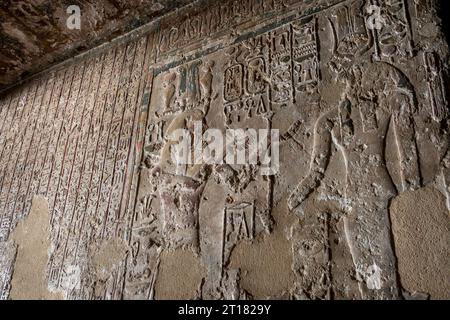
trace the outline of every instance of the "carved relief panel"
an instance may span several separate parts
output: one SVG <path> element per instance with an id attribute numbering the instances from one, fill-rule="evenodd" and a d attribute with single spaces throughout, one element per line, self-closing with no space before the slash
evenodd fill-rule
<path id="1" fill-rule="evenodd" d="M 446 80 L 448 48 L 423 37 L 416 25 L 429 23 L 430 1 L 346 0 L 299 1 L 295 0 L 228 0 L 207 6 L 204 0 L 161 18 L 148 34 L 122 42 L 31 82 L 0 100 L 0 300 L 9 298 L 18 248 L 10 239 L 17 224 L 27 218 L 34 195 L 41 195 L 48 201 L 50 240 L 48 263 L 44 271 L 49 292 L 71 299 L 164 299 L 165 282 L 176 282 L 173 266 L 179 264 L 176 274 L 194 274 L 188 299 L 398 299 L 405 295 L 398 265 L 399 254 L 393 237 L 391 205 L 396 198 L 431 185 L 440 189 L 449 208 L 449 100 Z M 188 261 L 197 263 L 199 268 L 182 264 Z"/>

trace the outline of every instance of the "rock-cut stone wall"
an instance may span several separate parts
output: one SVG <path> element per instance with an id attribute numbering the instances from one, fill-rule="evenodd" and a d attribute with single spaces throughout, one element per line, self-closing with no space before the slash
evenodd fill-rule
<path id="1" fill-rule="evenodd" d="M 450 200 L 449 101 L 447 75 L 449 52 L 437 18 L 436 1 L 332 0 L 248 0 L 202 1 L 174 12 L 110 44 L 41 74 L 0 97 L 0 299 L 165 299 L 169 298 L 202 299 L 396 299 L 449 298 Z M 238 164 L 226 162 L 184 164 L 174 163 L 172 135 L 181 128 L 193 135 L 215 129 L 223 133 L 230 129 L 279 130 L 279 168 L 268 174 L 261 162 Z"/>

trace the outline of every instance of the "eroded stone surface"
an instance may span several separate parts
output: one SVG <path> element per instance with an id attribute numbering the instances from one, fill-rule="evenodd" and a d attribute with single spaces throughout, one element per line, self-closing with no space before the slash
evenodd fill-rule
<path id="1" fill-rule="evenodd" d="M 198 299 L 200 296 L 200 290 L 202 280 L 206 275 L 206 269 L 202 264 L 199 257 L 192 252 L 178 249 L 173 251 L 167 251 L 162 253 L 160 259 L 160 263 L 158 267 L 158 276 L 154 287 L 155 293 L 154 298 L 167 300 L 168 299 Z M 185 268 L 180 268 L 180 262 L 184 264 Z"/>
<path id="2" fill-rule="evenodd" d="M 380 6 L 384 25 L 379 29 L 370 28 L 366 1 L 229 0 L 206 7 L 203 1 L 162 18 L 160 23 L 148 26 L 147 34 L 109 46 L 67 66 L 49 72 L 2 97 L 0 113 L 0 187 L 0 291 L 2 298 L 9 298 L 17 248 L 8 235 L 28 216 L 34 195 L 48 198 L 51 248 L 45 276 L 50 291 L 63 293 L 66 299 L 150 299 L 159 298 L 220 299 L 359 299 L 440 298 L 450 280 L 443 261 L 431 269 L 427 257 L 444 257 L 448 250 L 450 199 L 449 117 L 447 73 L 448 48 L 437 24 L 434 1 L 374 1 L 369 4 Z M 175 142 L 170 137 L 180 129 L 202 134 L 208 129 L 240 129 L 278 129 L 280 133 L 280 169 L 268 176 L 262 164 L 175 164 L 171 156 Z M 438 224 L 444 240 L 438 246 L 429 238 L 419 246 L 410 245 L 416 231 L 429 229 Z M 439 287 L 408 267 L 417 263 L 439 278 Z M 440 199 L 439 211 L 429 213 L 429 186 L 434 185 L 433 199 Z M 183 288 L 177 288 L 176 279 L 183 278 Z"/>
<path id="3" fill-rule="evenodd" d="M 188 4 L 194 1 L 180 0 L 164 0 L 160 1 L 152 0 L 119 0 L 103 1 L 83 0 L 79 1 L 31 0 L 5 0 L 0 3 L 0 38 L 1 42 L 0 61 L 0 90 L 8 87 L 32 74 L 42 71 L 75 55 L 82 53 L 114 38 L 154 20 L 164 14 Z M 80 9 L 80 29 L 71 29 L 67 27 L 67 22 L 74 12 L 67 9 L 72 5 L 77 5 Z"/>

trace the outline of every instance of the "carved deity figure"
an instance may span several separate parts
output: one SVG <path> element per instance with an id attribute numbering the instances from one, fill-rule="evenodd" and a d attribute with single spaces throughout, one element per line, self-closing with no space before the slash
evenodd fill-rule
<path id="1" fill-rule="evenodd" d="M 321 280 L 327 283 L 325 292 L 317 287 L 316 297 L 353 298 L 394 298 L 399 296 L 395 268 L 395 257 L 392 246 L 388 207 L 391 199 L 399 192 L 419 188 L 420 176 L 413 117 L 416 107 L 416 100 L 413 88 L 406 76 L 397 68 L 385 62 L 366 62 L 360 57 L 350 58 L 348 52 L 344 58 L 336 54 L 329 64 L 336 70 L 337 80 L 343 81 L 346 87 L 338 105 L 321 115 L 315 124 L 313 150 L 309 172 L 292 193 L 288 201 L 289 208 L 301 217 L 304 231 L 311 234 L 300 243 L 298 250 L 303 255 L 304 263 L 299 269 L 310 269 L 311 273 L 317 272 L 317 276 L 310 276 L 311 283 L 305 280 L 303 287 L 316 286 L 313 282 Z M 334 151 L 339 151 L 341 155 L 340 171 L 345 174 L 343 190 L 333 193 L 333 186 L 322 186 Z M 338 206 L 324 206 L 319 199 L 334 200 Z M 308 208 L 307 201 L 313 201 L 320 212 Z M 311 267 L 308 263 L 316 265 Z"/>

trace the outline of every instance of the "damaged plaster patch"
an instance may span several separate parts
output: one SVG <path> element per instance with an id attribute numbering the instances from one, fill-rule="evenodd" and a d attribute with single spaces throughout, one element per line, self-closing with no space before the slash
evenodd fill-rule
<path id="1" fill-rule="evenodd" d="M 419 292 L 429 294 L 432 299 L 450 299 L 450 262 L 449 258 L 450 238 L 450 212 L 446 209 L 445 199 L 439 191 L 429 186 L 418 190 L 405 192 L 393 200 L 390 212 L 398 262 L 398 268 L 401 282 L 404 289 L 412 293 Z"/>
<path id="2" fill-rule="evenodd" d="M 381 268 L 374 263 L 374 264 L 370 266 L 367 268 L 366 277 L 366 282 L 368 289 L 373 290 L 380 290 L 382 287 L 381 272 L 382 272 Z"/>
<path id="3" fill-rule="evenodd" d="M 40 196 L 36 196 L 33 198 L 31 210 L 28 216 L 18 224 L 10 238 L 16 243 L 18 249 L 11 285 L 12 285 L 10 298 L 14 300 L 21 300 L 30 299 L 35 300 L 62 299 L 62 295 L 51 293 L 48 289 L 45 272 L 48 261 L 48 253 L 50 245 L 49 234 L 50 236 L 49 212 L 47 199 Z"/>
<path id="4" fill-rule="evenodd" d="M 14 241 L 10 240 L 6 242 L 0 242 L 0 300 L 8 300 L 11 287 L 11 280 L 14 266 L 15 258 L 16 260 L 17 246 L 12 242 Z"/>
<path id="5" fill-rule="evenodd" d="M 196 299 L 202 280 L 206 275 L 206 269 L 201 263 L 199 258 L 191 251 L 178 249 L 173 251 L 166 251 L 161 254 L 161 260 L 159 268 L 159 273 L 156 282 L 155 294 L 157 300 L 163 300 L 167 299 L 174 300 L 182 299 L 183 300 Z"/>
<path id="6" fill-rule="evenodd" d="M 275 298 L 280 298 L 289 292 L 294 282 L 294 274 L 292 270 L 293 259 L 292 258 L 292 244 L 287 238 L 285 232 L 288 226 L 292 225 L 293 218 L 289 217 L 286 208 L 286 201 L 282 201 L 272 212 L 276 223 L 273 231 L 270 235 L 266 235 L 253 242 L 241 242 L 236 245 L 231 255 L 230 269 L 240 269 L 240 288 L 245 290 L 256 299 Z"/>

